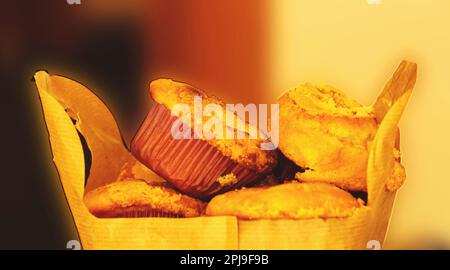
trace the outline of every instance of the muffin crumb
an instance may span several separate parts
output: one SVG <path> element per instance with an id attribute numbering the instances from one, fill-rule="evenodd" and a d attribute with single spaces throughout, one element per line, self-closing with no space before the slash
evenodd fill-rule
<path id="1" fill-rule="evenodd" d="M 239 181 L 233 173 L 230 173 L 219 177 L 217 180 L 221 186 L 226 186 L 235 184 Z"/>

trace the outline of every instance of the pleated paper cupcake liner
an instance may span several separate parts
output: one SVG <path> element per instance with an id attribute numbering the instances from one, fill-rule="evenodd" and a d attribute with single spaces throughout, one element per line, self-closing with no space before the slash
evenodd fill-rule
<path id="1" fill-rule="evenodd" d="M 265 174 L 260 174 L 232 160 L 206 141 L 199 139 L 177 139 L 173 138 L 171 131 L 173 123 L 179 118 L 172 115 L 169 109 L 159 103 L 153 106 L 132 142 L 131 147 L 132 154 L 140 161 L 169 182 L 177 189 L 190 196 L 202 199 L 207 200 L 217 194 L 241 187 L 250 185 L 263 178 Z M 222 176 L 229 175 L 233 174 L 237 181 L 228 185 L 221 185 L 217 180 Z"/>

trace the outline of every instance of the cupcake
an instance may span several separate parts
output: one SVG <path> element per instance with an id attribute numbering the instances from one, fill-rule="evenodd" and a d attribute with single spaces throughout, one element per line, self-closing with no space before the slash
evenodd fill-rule
<path id="1" fill-rule="evenodd" d="M 302 181 L 315 181 L 332 183 L 346 190 L 363 191 L 367 190 L 366 176 L 367 164 L 371 143 L 377 131 L 378 125 L 373 109 L 361 105 L 355 101 L 347 97 L 340 91 L 327 85 L 311 84 L 307 83 L 288 91 L 279 98 L 280 112 L 280 134 L 279 147 L 283 154 L 304 170 L 295 176 Z"/>
<path id="2" fill-rule="evenodd" d="M 298 219 L 321 218 L 340 218 L 352 215 L 364 203 L 359 199 L 357 199 L 347 192 L 331 184 L 323 183 L 305 183 L 292 182 L 270 187 L 264 187 L 244 188 L 216 196 L 209 202 L 206 208 L 206 215 L 211 216 L 236 216 L 241 219 Z"/>
<path id="3" fill-rule="evenodd" d="M 162 185 L 151 185 L 142 180 L 128 179 L 127 180 L 112 183 L 108 185 L 97 188 L 87 193 L 84 197 L 84 202 L 89 211 L 97 217 L 104 218 L 131 217 L 193 217 L 200 216 L 203 212 L 205 204 L 198 200 L 179 193 L 169 187 Z"/>
<path id="4" fill-rule="evenodd" d="M 150 86 L 150 93 L 155 103 L 131 143 L 131 152 L 137 159 L 169 182 L 177 189 L 193 197 L 207 200 L 217 194 L 256 183 L 270 173 L 276 164 L 276 152 L 272 150 L 261 150 L 261 144 L 268 141 L 262 136 L 250 137 L 256 128 L 238 118 L 235 121 L 241 125 L 227 125 L 224 115 L 199 116 L 194 109 L 195 99 L 201 98 L 202 109 L 209 104 L 213 104 L 221 108 L 226 115 L 237 116 L 233 112 L 227 111 L 226 106 L 218 99 L 208 95 L 189 85 L 166 79 L 161 79 L 152 82 Z M 180 104 L 187 108 L 183 115 L 178 115 L 174 112 Z M 204 125 L 212 120 L 219 124 L 210 126 Z M 233 137 L 225 136 L 227 131 L 232 131 Z M 199 121 L 201 134 L 197 131 Z M 246 138 L 238 137 L 239 132 Z M 194 117 L 186 118 L 187 114 Z M 180 123 L 182 128 L 177 128 Z"/>

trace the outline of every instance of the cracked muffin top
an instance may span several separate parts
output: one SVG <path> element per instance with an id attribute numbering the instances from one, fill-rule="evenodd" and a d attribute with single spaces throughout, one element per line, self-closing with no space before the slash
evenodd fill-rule
<path id="1" fill-rule="evenodd" d="M 182 118 L 190 127 L 194 126 L 194 119 L 202 124 L 202 133 L 199 137 L 215 147 L 224 155 L 244 166 L 258 172 L 263 172 L 271 170 L 276 164 L 276 152 L 273 150 L 261 150 L 261 143 L 270 143 L 265 136 L 255 127 L 244 121 L 236 115 L 236 113 L 227 109 L 225 104 L 219 99 L 213 96 L 209 96 L 200 90 L 193 87 L 187 84 L 173 81 L 169 79 L 159 79 L 154 81 L 150 85 L 150 93 L 152 97 L 156 102 L 165 106 L 173 112 L 176 105 L 181 104 L 185 104 L 189 106 L 190 110 L 190 119 Z M 213 113 L 209 116 L 202 113 L 202 117 L 194 113 L 194 97 L 202 97 L 202 110 L 209 104 L 219 105 L 223 112 L 222 116 Z M 232 115 L 235 121 L 231 127 L 227 122 L 228 114 Z M 216 125 L 208 125 L 212 119 L 222 127 L 217 129 Z M 211 132 L 215 137 L 205 138 L 204 132 Z M 237 137 L 238 131 L 244 132 L 246 138 L 241 138 Z M 227 131 L 233 131 L 234 137 L 230 138 L 226 136 Z"/>

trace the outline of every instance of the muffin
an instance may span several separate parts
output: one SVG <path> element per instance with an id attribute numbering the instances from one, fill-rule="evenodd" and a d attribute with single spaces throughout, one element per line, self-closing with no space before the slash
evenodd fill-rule
<path id="1" fill-rule="evenodd" d="M 84 202 L 89 211 L 94 215 L 101 218 L 134 217 L 193 217 L 200 216 L 203 212 L 205 204 L 198 200 L 181 194 L 170 188 L 163 185 L 151 185 L 142 180 L 128 179 L 127 180 L 112 183 L 108 185 L 97 188 L 87 193 L 84 197 Z"/>
<path id="2" fill-rule="evenodd" d="M 264 187 L 244 188 L 216 196 L 209 202 L 206 208 L 206 215 L 213 216 L 236 216 L 241 219 L 298 219 L 321 218 L 338 218 L 350 216 L 356 210 L 363 205 L 362 201 L 355 198 L 347 192 L 330 184 L 324 183 L 305 183 L 292 182 L 270 187 Z"/>
<path id="3" fill-rule="evenodd" d="M 194 97 L 201 97 L 203 108 L 208 104 L 215 104 L 227 112 L 225 104 L 217 98 L 208 95 L 189 85 L 166 79 L 161 79 L 152 82 L 150 86 L 150 94 L 155 102 L 131 143 L 131 152 L 138 160 L 164 178 L 177 189 L 193 197 L 207 200 L 217 194 L 256 183 L 270 173 L 276 164 L 276 152 L 272 150 L 261 150 L 261 144 L 269 142 L 263 136 L 251 137 L 251 132 L 255 132 L 256 128 L 237 118 L 234 126 L 228 126 L 223 115 L 199 116 L 194 111 Z M 188 105 L 188 113 L 192 116 L 189 120 L 183 115 L 179 116 L 172 112 L 180 104 Z M 207 123 L 212 119 L 220 124 L 214 126 L 199 126 L 203 131 L 200 135 L 196 130 L 197 126 L 195 119 L 202 123 Z M 183 125 L 181 138 L 173 136 L 173 127 L 181 121 Z M 232 131 L 235 136 L 231 138 L 224 136 L 227 131 Z M 245 138 L 237 137 L 238 132 L 244 133 Z M 215 136 L 206 137 L 207 132 Z M 236 113 L 230 112 L 235 117 Z"/>
<path id="4" fill-rule="evenodd" d="M 371 108 L 362 106 L 357 102 L 345 96 L 345 94 L 331 86 L 307 83 L 288 91 L 279 98 L 280 112 L 280 133 L 279 147 L 283 154 L 305 170 L 296 175 L 303 181 L 315 181 L 332 183 L 346 190 L 363 191 L 367 190 L 366 173 L 370 146 L 375 136 L 378 126 L 374 112 Z"/>

